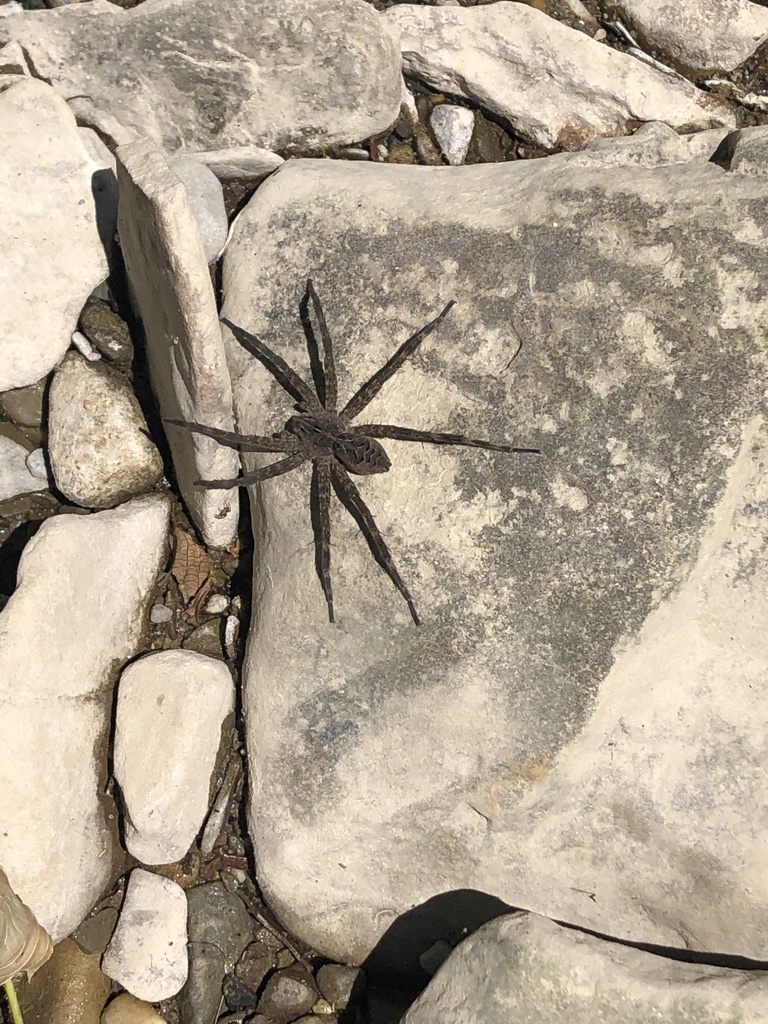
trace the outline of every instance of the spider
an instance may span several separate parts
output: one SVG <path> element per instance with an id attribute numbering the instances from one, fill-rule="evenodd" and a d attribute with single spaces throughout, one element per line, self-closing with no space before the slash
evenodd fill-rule
<path id="1" fill-rule="evenodd" d="M 455 302 L 450 300 L 439 315 L 407 339 L 381 368 L 359 388 L 342 409 L 338 409 L 337 377 L 332 342 L 320 301 L 310 278 L 299 309 L 306 336 L 315 391 L 283 359 L 256 337 L 225 318 L 221 319 L 244 348 L 258 359 L 295 402 L 296 414 L 290 417 L 281 431 L 270 436 L 244 435 L 174 418 L 165 422 L 211 437 L 223 445 L 245 452 L 283 453 L 286 457 L 233 479 L 195 482 L 202 488 L 229 488 L 253 484 L 287 473 L 309 460 L 312 464 L 310 508 L 314 537 L 316 570 L 325 596 L 330 623 L 335 621 L 330 565 L 330 507 L 331 489 L 358 524 L 378 565 L 385 571 L 406 602 L 415 625 L 421 625 L 414 601 L 395 565 L 389 549 L 350 474 L 367 475 L 387 472 L 392 464 L 378 438 L 442 445 L 475 447 L 499 452 L 540 454 L 540 449 L 514 447 L 452 433 L 439 433 L 386 424 L 352 424 L 358 416 L 448 314 Z M 307 313 L 311 300 L 322 341 L 322 357 Z"/>

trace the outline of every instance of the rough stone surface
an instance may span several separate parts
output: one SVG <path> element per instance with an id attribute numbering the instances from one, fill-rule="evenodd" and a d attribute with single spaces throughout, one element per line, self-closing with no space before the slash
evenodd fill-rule
<path id="1" fill-rule="evenodd" d="M 108 275 L 107 261 L 97 222 L 97 202 L 109 174 L 85 152 L 73 115 L 62 98 L 43 82 L 16 78 L 0 95 L 0 207 L 4 211 L 0 227 L 0 391 L 32 384 L 47 374 L 67 350 L 84 299 Z"/>
<path id="2" fill-rule="evenodd" d="M 151 590 L 164 556 L 168 512 L 167 501 L 156 496 L 134 500 L 118 509 L 89 516 L 61 515 L 46 521 L 25 548 L 19 565 L 17 588 L 0 616 L 0 781 L 4 826 L 0 831 L 0 861 L 12 885 L 55 941 L 71 933 L 111 882 L 118 853 L 115 806 L 103 795 L 107 778 L 107 740 L 112 709 L 113 668 L 136 654 Z"/>
<path id="3" fill-rule="evenodd" d="M 185 892 L 176 882 L 137 867 L 130 874 L 120 915 L 113 937 L 102 959 L 102 968 L 106 974 L 125 988 L 129 993 L 146 1002 L 157 1002 L 174 996 L 185 984 L 187 977 L 187 904 Z"/>
<path id="4" fill-rule="evenodd" d="M 323 997 L 337 1010 L 345 1009 L 348 1005 L 354 989 L 363 986 L 365 977 L 364 972 L 358 968 L 342 964 L 325 964 L 318 970 L 316 978 L 318 986 Z"/>
<path id="5" fill-rule="evenodd" d="M 768 9 L 750 0 L 676 0 L 675 4 L 666 0 L 611 0 L 603 9 L 611 16 L 618 16 L 644 48 L 665 60 L 671 60 L 681 69 L 696 73 L 723 73 L 731 71 L 748 59 L 768 37 Z"/>
<path id="6" fill-rule="evenodd" d="M 631 120 L 659 120 L 681 130 L 735 124 L 734 115 L 725 105 L 701 93 L 690 83 L 662 73 L 628 55 L 616 51 L 526 5 L 504 1 L 477 7 L 427 7 L 408 4 L 394 7 L 384 15 L 399 35 L 405 71 L 436 89 L 471 99 L 509 121 L 520 136 L 548 149 L 574 149 L 590 138 L 622 133 Z"/>
<path id="7" fill-rule="evenodd" d="M 30 453 L 27 449 L 10 438 L 0 435 L 0 501 L 19 495 L 45 489 L 46 483 L 30 471 L 27 465 L 27 459 Z"/>
<path id="8" fill-rule="evenodd" d="M 430 119 L 430 124 L 443 153 L 451 165 L 460 165 L 464 163 L 469 147 L 473 131 L 475 120 L 474 112 L 467 108 L 449 104 L 440 104 L 433 109 Z"/>
<path id="9" fill-rule="evenodd" d="M 566 1021 L 570 1024 L 600 1024 L 607 1021 L 620 1021 L 624 1024 L 645 1024 L 649 1021 L 698 1022 L 709 1024 L 764 1024 L 768 1002 L 768 972 L 740 970 L 676 961 L 565 928 L 535 914 L 517 914 L 499 917 L 479 929 L 459 946 L 402 1020 L 404 1024 L 505 1024 L 513 1021 Z"/>
<path id="10" fill-rule="evenodd" d="M 311 974 L 306 968 L 297 965 L 273 973 L 266 984 L 258 1005 L 258 1010 L 269 1019 L 281 1022 L 294 1021 L 297 1017 L 310 1011 L 318 998 L 318 992 Z"/>
<path id="11" fill-rule="evenodd" d="M 235 964 L 254 936 L 254 922 L 237 893 L 229 893 L 220 882 L 195 887 L 188 892 L 189 916 L 189 980 L 179 996 L 178 1003 L 182 1024 L 206 1024 L 215 1018 L 219 1006 L 224 976 L 233 970 Z"/>
<path id="12" fill-rule="evenodd" d="M 196 222 L 190 209 L 185 188 L 170 168 L 162 152 L 148 139 L 118 149 L 119 229 L 125 263 L 135 303 L 144 325 L 152 383 L 164 418 L 177 418 L 232 430 L 231 387 L 212 285 Z M 180 492 L 204 540 L 212 546 L 228 546 L 235 538 L 239 505 L 236 491 L 203 490 L 193 485 L 199 479 L 228 479 L 237 475 L 239 463 L 235 451 L 218 445 L 210 439 L 177 427 L 169 427 L 167 432 Z"/>
<path id="13" fill-rule="evenodd" d="M 49 456 L 57 488 L 73 502 L 87 507 L 106 508 L 148 491 L 162 478 L 163 466 L 159 452 L 147 435 L 147 427 L 140 407 L 127 380 L 119 373 L 101 363 L 95 364 L 86 360 L 76 351 L 67 355 L 54 375 L 49 394 Z"/>
<path id="14" fill-rule="evenodd" d="M 254 615 L 245 670 L 253 838 L 260 886 L 289 929 L 335 959 L 360 962 L 397 916 L 442 891 L 475 888 L 513 905 L 626 939 L 767 958 L 768 878 L 763 869 L 768 745 L 760 681 L 768 668 L 763 508 L 768 507 L 768 433 L 763 419 L 768 307 L 760 282 L 768 271 L 764 179 L 729 171 L 707 159 L 649 167 L 585 165 L 567 153 L 544 161 L 446 170 L 307 162 L 288 164 L 264 184 L 238 221 L 224 261 L 224 314 L 257 334 L 306 376 L 309 362 L 297 312 L 308 272 L 315 281 L 336 346 L 342 403 L 413 332 L 454 299 L 454 310 L 359 419 L 454 431 L 543 448 L 542 459 L 387 442 L 393 469 L 358 483 L 423 617 L 418 630 L 348 514 L 332 503 L 332 569 L 338 622 L 330 626 L 315 569 L 306 468 L 266 482 L 252 495 L 256 542 Z M 277 430 L 292 411 L 291 401 L 262 367 L 231 341 L 238 428 L 249 434 Z M 371 252 L 371 231 L 389 225 Z"/>
<path id="15" fill-rule="evenodd" d="M 253 145 L 270 149 L 309 148 L 359 141 L 388 127 L 398 115 L 400 87 L 400 59 L 394 42 L 374 10 L 362 0 L 230 0 L 226 5 L 203 0 L 149 0 L 125 12 L 105 0 L 95 0 L 45 13 L 25 12 L 0 20 L 0 41 L 18 41 L 34 63 L 35 72 L 70 97 L 79 120 L 120 145 L 142 135 L 153 139 L 169 152 L 182 148 L 210 150 Z"/>
<path id="16" fill-rule="evenodd" d="M 114 770 L 126 805 L 125 840 L 128 851 L 145 864 L 170 863 L 183 858 L 203 823 L 209 804 L 210 781 L 220 743 L 222 722 L 234 707 L 234 689 L 230 671 L 224 663 L 194 652 L 177 650 L 154 653 L 135 661 L 122 672 L 118 688 L 114 748 Z"/>

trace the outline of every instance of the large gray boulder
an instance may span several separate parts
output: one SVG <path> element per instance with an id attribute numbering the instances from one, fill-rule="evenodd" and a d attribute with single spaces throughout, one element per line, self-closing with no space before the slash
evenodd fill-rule
<path id="1" fill-rule="evenodd" d="M 508 1024 L 538 1020 L 550 1024 L 603 1024 L 609 1022 L 644 1024 L 649 1021 L 684 1021 L 693 1024 L 764 1024 L 768 999 L 768 972 L 730 969 L 697 963 L 685 963 L 604 940 L 531 914 L 516 914 L 495 918 L 464 941 L 443 966 L 422 995 L 403 1018 L 403 1024 Z"/>
<path id="2" fill-rule="evenodd" d="M 257 334 L 307 377 L 308 361 L 297 309 L 307 275 L 314 277 L 337 348 L 342 402 L 414 331 L 455 298 L 455 309 L 360 418 L 539 445 L 544 458 L 390 442 L 391 471 L 358 482 L 424 619 L 419 629 L 349 516 L 334 504 L 331 553 L 338 622 L 331 626 L 315 571 L 306 468 L 269 481 L 253 490 L 256 549 L 254 616 L 246 668 L 252 827 L 260 885 L 289 928 L 331 956 L 361 960 L 400 913 L 442 891 L 474 887 L 516 906 L 626 939 L 765 957 L 766 730 L 762 690 L 768 659 L 764 515 L 768 504 L 768 433 L 764 410 L 768 212 L 763 179 L 657 147 L 657 166 L 617 166 L 597 152 L 510 165 L 433 169 L 304 162 L 285 166 L 260 190 L 237 224 L 224 268 L 225 316 Z M 280 429 L 293 404 L 257 361 L 229 338 L 238 428 L 253 433 Z"/>
<path id="3" fill-rule="evenodd" d="M 387 128 L 396 118 L 400 102 L 400 59 L 397 47 L 376 12 L 362 0 L 230 0 L 225 4 L 204 0 L 149 0 L 127 11 L 105 0 L 93 0 L 48 11 L 19 12 L 1 20 L 0 40 L 20 43 L 36 75 L 48 80 L 70 101 L 80 120 L 117 144 L 148 136 L 168 150 L 214 151 L 242 146 L 304 150 L 360 140 Z"/>

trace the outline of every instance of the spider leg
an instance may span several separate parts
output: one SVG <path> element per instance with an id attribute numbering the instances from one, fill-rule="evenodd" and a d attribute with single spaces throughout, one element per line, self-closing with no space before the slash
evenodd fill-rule
<path id="1" fill-rule="evenodd" d="M 323 309 L 311 279 L 307 279 L 307 297 L 311 299 L 319 327 L 323 346 L 323 363 L 321 369 L 324 396 L 321 400 L 327 411 L 336 412 L 337 404 L 337 377 L 332 342 L 325 318 Z M 315 351 L 317 353 L 316 342 L 310 324 L 310 331 Z M 312 359 L 312 351 L 309 355 Z"/>
<path id="2" fill-rule="evenodd" d="M 385 438 L 434 444 L 439 445 L 451 445 L 482 448 L 487 450 L 511 453 L 522 453 L 541 454 L 540 449 L 516 447 L 478 439 L 472 439 L 460 434 L 440 433 L 419 430 L 392 425 L 377 424 L 353 425 L 352 431 L 374 438 Z"/>
<path id="3" fill-rule="evenodd" d="M 398 572 L 386 543 L 379 532 L 372 515 L 357 488 L 343 467 L 333 460 L 330 464 L 330 472 L 332 484 L 340 501 L 360 526 L 362 532 L 376 561 L 388 575 L 405 600 L 415 624 L 420 626 L 420 621 L 411 595 Z"/>
<path id="4" fill-rule="evenodd" d="M 317 408 L 319 404 L 318 398 L 300 375 L 289 366 L 285 360 L 274 352 L 254 335 L 237 326 L 225 317 L 221 321 L 229 328 L 240 343 L 248 352 L 258 358 L 277 381 L 297 402 L 305 404 L 311 408 Z"/>
<path id="5" fill-rule="evenodd" d="M 242 435 L 192 422 L 178 419 L 165 419 L 164 422 L 168 424 L 183 427 L 192 431 L 212 438 L 225 446 L 251 452 L 290 452 L 294 447 L 293 442 L 287 438 L 252 435 Z"/>
<path id="6" fill-rule="evenodd" d="M 382 387 L 417 349 L 422 342 L 440 323 L 455 304 L 452 299 L 437 317 L 418 331 L 404 342 L 387 362 L 366 382 L 359 389 L 343 409 L 341 415 L 351 420 L 360 413 L 380 391 Z"/>
<path id="7" fill-rule="evenodd" d="M 279 461 L 232 479 L 224 480 L 196 481 L 194 485 L 206 489 L 229 489 L 234 487 L 245 486 L 287 473 L 306 461 L 306 456 L 298 451 Z"/>
<path id="8" fill-rule="evenodd" d="M 315 545 L 315 558 L 316 570 L 322 586 L 328 610 L 329 622 L 335 622 L 330 567 L 331 556 L 330 545 L 331 534 L 330 517 L 330 502 L 331 480 L 329 466 L 326 461 L 314 460 L 311 487 L 310 506 Z"/>

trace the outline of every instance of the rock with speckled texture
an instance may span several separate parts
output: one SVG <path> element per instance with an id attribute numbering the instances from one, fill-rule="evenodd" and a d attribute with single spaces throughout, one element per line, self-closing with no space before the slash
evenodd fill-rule
<path id="1" fill-rule="evenodd" d="M 120 145 L 140 137 L 151 138 L 169 152 L 185 149 L 209 152 L 247 146 L 281 150 L 293 148 L 312 149 L 358 141 L 386 129 L 396 118 L 400 100 L 400 59 L 396 44 L 375 10 L 361 0 L 230 0 L 224 5 L 206 0 L 148 0 L 125 12 L 106 0 L 93 0 L 47 12 L 21 12 L 2 20 L 0 39 L 18 42 L 34 63 L 35 73 L 68 92 L 79 121 Z"/>
<path id="2" fill-rule="evenodd" d="M 330 520 L 336 623 L 330 624 L 316 571 L 306 468 L 266 481 L 253 495 L 258 544 L 245 689 L 251 777 L 251 826 L 260 884 L 287 927 L 334 959 L 360 963 L 402 913 L 441 893 L 469 889 L 622 939 L 764 958 L 768 886 L 762 842 L 768 826 L 764 763 L 768 756 L 762 681 L 768 673 L 768 512 L 768 422 L 764 406 L 768 327 L 765 179 L 650 138 L 648 162 L 639 159 L 637 139 L 616 143 L 626 162 L 602 150 L 532 162 L 445 169 L 312 162 L 288 163 L 263 185 L 237 222 L 224 266 L 225 315 L 253 331 L 309 379 L 309 362 L 298 311 L 309 267 L 335 344 L 341 404 L 411 335 L 454 299 L 456 306 L 356 420 L 450 431 L 542 448 L 542 458 L 384 440 L 392 469 L 356 480 L 423 619 L 419 628 L 350 516 L 333 497 Z M 292 401 L 260 364 L 229 338 L 238 426 L 246 434 L 277 431 L 292 413 Z M 245 456 L 250 467 L 271 457 Z"/>
<path id="3" fill-rule="evenodd" d="M 49 396 L 49 454 L 56 487 L 72 501 L 83 506 L 106 508 L 151 489 L 162 478 L 163 464 L 158 449 L 149 438 L 141 408 L 127 380 L 116 371 L 102 363 L 90 363 L 77 352 L 67 354 L 54 376 Z"/>
<path id="4" fill-rule="evenodd" d="M 463 941 L 402 1019 L 402 1024 L 505 1024 L 513 1020 L 566 1021 L 570 1024 L 602 1024 L 607 1021 L 620 1021 L 624 1024 L 645 1024 L 649 1021 L 698 1022 L 709 1024 L 763 1024 L 768 997 L 768 973 L 677 961 L 566 928 L 545 918 L 524 913 L 498 917 Z"/>

